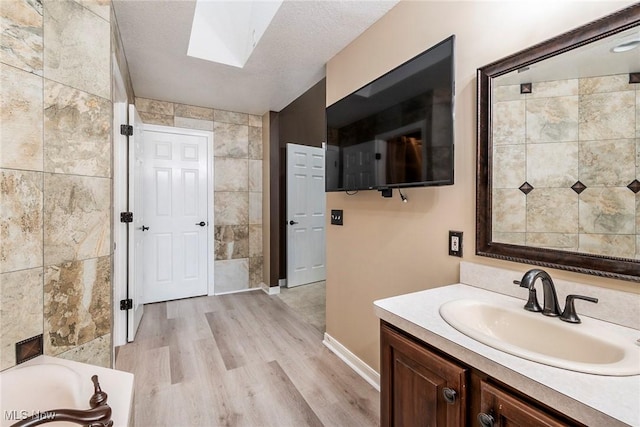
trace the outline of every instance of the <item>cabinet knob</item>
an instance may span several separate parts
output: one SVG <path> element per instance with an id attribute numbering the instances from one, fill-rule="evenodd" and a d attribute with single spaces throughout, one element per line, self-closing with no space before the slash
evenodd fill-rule
<path id="1" fill-rule="evenodd" d="M 489 414 L 483 413 L 479 413 L 477 417 L 477 419 L 481 427 L 493 427 L 495 421 L 493 416 Z"/>
<path id="2" fill-rule="evenodd" d="M 456 391 L 450 388 L 446 387 L 443 390 L 443 394 L 445 401 L 449 404 L 454 404 L 456 399 L 457 393 Z"/>

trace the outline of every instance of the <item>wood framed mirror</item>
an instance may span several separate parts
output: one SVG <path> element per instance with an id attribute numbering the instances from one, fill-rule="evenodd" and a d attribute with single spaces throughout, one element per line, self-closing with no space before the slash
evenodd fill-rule
<path id="1" fill-rule="evenodd" d="M 640 282 L 640 2 L 620 11 L 477 69 L 477 129 L 476 254 L 491 257 L 612 278 Z"/>

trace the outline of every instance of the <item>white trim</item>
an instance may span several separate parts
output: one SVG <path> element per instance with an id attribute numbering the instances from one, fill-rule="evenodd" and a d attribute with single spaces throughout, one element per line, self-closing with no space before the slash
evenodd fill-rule
<path id="1" fill-rule="evenodd" d="M 270 295 L 276 295 L 280 294 L 280 287 L 278 286 L 271 287 L 262 282 L 260 285 L 262 290 L 267 294 Z"/>
<path id="2" fill-rule="evenodd" d="M 112 61 L 112 72 L 113 90 L 112 97 L 113 121 L 112 140 L 113 160 L 112 181 L 113 193 L 113 216 L 112 220 L 113 234 L 113 243 L 115 247 L 113 254 L 113 275 L 112 280 L 113 294 L 113 314 L 112 341 L 113 349 L 127 343 L 127 311 L 119 311 L 119 301 L 126 298 L 127 292 L 127 273 L 126 269 L 128 252 L 127 231 L 127 225 L 120 222 L 120 212 L 127 210 L 127 137 L 120 134 L 120 124 L 128 124 L 128 102 L 126 89 L 119 69 L 117 65 L 117 60 L 113 56 Z M 116 107 L 121 110 L 116 114 Z M 115 99 L 124 96 L 123 100 Z"/>
<path id="3" fill-rule="evenodd" d="M 335 339 L 325 332 L 324 337 L 323 344 L 366 381 L 378 391 L 380 391 L 380 374 L 368 365 Z"/>
<path id="4" fill-rule="evenodd" d="M 254 288 L 250 288 L 238 290 L 231 291 L 219 293 L 214 294 L 217 295 L 215 296 L 234 294 L 248 292 L 261 290 L 261 288 L 256 288 L 258 287 Z"/>
<path id="5" fill-rule="evenodd" d="M 208 144 L 208 195 L 209 197 L 207 214 L 208 216 L 208 225 L 209 231 L 207 241 L 208 239 L 208 260 L 215 260 L 215 245 L 214 236 L 215 232 L 214 211 L 214 132 L 207 132 Z M 215 288 L 214 270 L 215 262 L 212 261 L 208 263 L 208 295 L 213 297 Z"/>
<path id="6" fill-rule="evenodd" d="M 207 163 L 208 172 L 207 193 L 209 199 L 207 205 L 207 221 L 208 225 L 207 244 L 207 259 L 212 260 L 215 258 L 214 253 L 215 249 L 214 238 L 214 204 L 213 200 L 214 194 L 214 133 L 211 131 L 207 131 L 159 125 L 145 124 L 144 129 L 150 131 L 195 136 L 202 136 L 207 138 Z M 215 262 L 208 263 L 207 279 L 208 283 L 207 288 L 207 296 L 219 295 L 215 293 L 214 267 Z"/>
<path id="7" fill-rule="evenodd" d="M 287 279 L 285 278 L 283 279 L 278 279 L 278 286 L 281 287 L 287 287 Z"/>
<path id="8" fill-rule="evenodd" d="M 161 125 L 149 124 L 144 123 L 144 129 L 146 130 L 158 132 L 171 133 L 183 135 L 201 136 L 205 136 L 212 139 L 213 135 L 213 131 L 200 130 L 178 127 Z"/>

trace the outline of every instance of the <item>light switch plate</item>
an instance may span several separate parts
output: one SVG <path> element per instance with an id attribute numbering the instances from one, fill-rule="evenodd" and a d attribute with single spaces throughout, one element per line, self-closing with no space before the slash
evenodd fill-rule
<path id="1" fill-rule="evenodd" d="M 332 209 L 331 212 L 331 224 L 334 225 L 338 225 L 342 226 L 343 224 L 343 210 L 336 210 Z"/>

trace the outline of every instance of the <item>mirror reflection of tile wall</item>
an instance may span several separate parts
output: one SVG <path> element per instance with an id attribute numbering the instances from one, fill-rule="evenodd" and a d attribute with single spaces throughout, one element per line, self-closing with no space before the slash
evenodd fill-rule
<path id="1" fill-rule="evenodd" d="M 549 248 L 640 260 L 640 93 L 640 84 L 630 84 L 628 74 L 532 83 L 532 93 L 520 94 L 520 85 L 497 86 L 493 90 L 493 136 L 492 206 L 493 242 Z"/>

